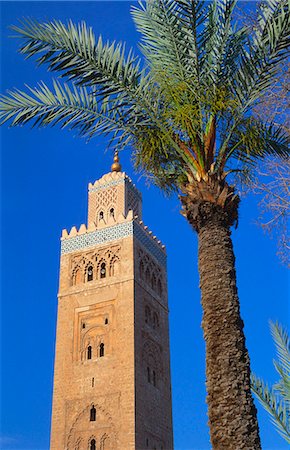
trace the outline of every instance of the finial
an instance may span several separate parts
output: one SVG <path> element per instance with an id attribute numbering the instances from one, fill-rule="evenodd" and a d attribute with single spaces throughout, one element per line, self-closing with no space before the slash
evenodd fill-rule
<path id="1" fill-rule="evenodd" d="M 119 159 L 118 152 L 116 149 L 114 156 L 114 161 L 111 167 L 111 171 L 114 172 L 120 172 L 121 170 L 121 166 L 119 162 Z"/>

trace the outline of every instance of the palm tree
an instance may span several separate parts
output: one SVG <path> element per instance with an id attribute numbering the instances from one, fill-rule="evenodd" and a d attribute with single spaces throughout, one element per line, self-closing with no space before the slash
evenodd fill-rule
<path id="1" fill-rule="evenodd" d="M 274 365 L 277 371 L 280 376 L 280 380 L 270 388 L 268 386 L 265 382 L 253 374 L 251 376 L 251 386 L 253 391 L 261 403 L 265 410 L 269 412 L 272 421 L 277 429 L 278 433 L 290 444 L 290 341 L 288 333 L 282 326 L 277 323 L 275 324 L 271 322 L 270 325 L 278 356 L 278 362 L 274 360 Z"/>
<path id="2" fill-rule="evenodd" d="M 90 138 L 100 133 L 108 134 L 115 149 L 131 146 L 137 167 L 146 171 L 156 184 L 166 191 L 174 191 L 179 194 L 182 206 L 182 213 L 199 236 L 199 265 L 203 312 L 203 327 L 206 344 L 207 401 L 211 440 L 214 449 L 260 449 L 260 443 L 256 413 L 250 387 L 250 369 L 238 299 L 234 256 L 230 228 L 237 224 L 239 197 L 233 184 L 233 173 L 242 173 L 255 165 L 265 155 L 288 156 L 287 139 L 280 128 L 251 117 L 251 111 L 277 72 L 279 63 L 286 58 L 290 35 L 289 16 L 289 0 L 265 0 L 260 11 L 258 26 L 250 36 L 248 29 L 235 27 L 233 16 L 237 0 L 218 0 L 211 3 L 195 0 L 147 0 L 145 4 L 132 7 L 132 15 L 141 37 L 140 49 L 144 58 L 137 57 L 123 45 L 96 40 L 93 31 L 83 23 L 76 25 L 70 22 L 66 25 L 58 21 L 43 23 L 28 20 L 13 28 L 22 39 L 21 52 L 28 57 L 36 56 L 36 61 L 59 73 L 67 82 L 54 81 L 52 90 L 43 83 L 25 92 L 16 90 L 2 96 L 0 116 L 3 124 L 7 120 L 14 126 L 32 122 L 35 126 L 57 125 L 78 130 L 80 135 Z"/>

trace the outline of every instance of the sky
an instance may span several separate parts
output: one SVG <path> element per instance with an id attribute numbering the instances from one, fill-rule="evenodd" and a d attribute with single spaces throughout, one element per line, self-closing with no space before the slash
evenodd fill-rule
<path id="1" fill-rule="evenodd" d="M 112 150 L 106 151 L 107 141 L 101 136 L 87 143 L 73 132 L 50 128 L 38 130 L 29 127 L 13 128 L 2 126 L 1 131 L 1 378 L 1 423 L 0 450 L 49 450 L 49 443 L 60 248 L 60 230 L 85 223 L 87 211 L 87 185 L 109 171 L 112 160 Z M 175 450 L 201 450 L 210 449 L 205 398 L 205 351 L 201 326 L 202 316 L 197 265 L 197 237 L 184 218 L 179 214 L 180 206 L 177 196 L 166 198 L 161 192 L 133 170 L 129 150 L 121 153 L 122 166 L 143 194 L 143 220 L 167 247 L 174 435 Z M 286 326 L 289 321 L 288 297 L 289 287 L 286 268 L 281 265 L 276 255 L 276 245 L 256 224 L 259 213 L 257 196 L 250 194 L 241 201 L 239 226 L 233 233 L 241 311 L 245 326 L 246 343 L 250 354 L 252 370 L 271 384 L 278 379 L 272 363 L 275 352 L 269 329 L 269 320 L 277 321 Z M 8 37 L 13 33 L 7 28 L 23 17 L 33 17 L 40 21 L 54 19 L 79 21 L 84 20 L 106 39 L 128 42 L 128 46 L 137 47 L 138 36 L 130 16 L 130 2 L 123 1 L 115 2 L 14 2 L 1 2 L 1 92 L 16 87 L 22 89 L 25 83 L 34 87 L 39 80 L 50 82 L 52 75 L 43 67 L 37 68 L 32 60 L 26 60 L 17 52 L 19 40 Z M 256 400 L 263 450 L 286 449 L 286 443 L 276 432 L 267 415 Z"/>

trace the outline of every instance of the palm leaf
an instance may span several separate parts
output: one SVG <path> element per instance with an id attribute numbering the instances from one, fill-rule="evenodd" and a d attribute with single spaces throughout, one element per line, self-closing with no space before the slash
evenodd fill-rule
<path id="1" fill-rule="evenodd" d="M 118 130 L 118 142 L 120 143 L 126 138 L 132 135 L 136 123 L 129 119 L 121 116 L 117 110 L 104 113 L 103 108 L 100 108 L 95 98 L 87 88 L 83 87 L 75 87 L 71 88 L 66 84 L 62 86 L 58 81 L 53 82 L 54 91 L 50 90 L 44 83 L 39 84 L 37 88 L 32 88 L 28 87 L 30 94 L 19 90 L 10 92 L 8 96 L 1 96 L 0 101 L 0 119 L 1 123 L 11 121 L 12 126 L 21 125 L 31 121 L 33 125 L 44 126 L 49 125 L 54 126 L 58 124 L 63 128 L 78 129 L 80 135 L 89 138 L 100 133 L 110 134 Z"/>
<path id="2" fill-rule="evenodd" d="M 269 413 L 271 417 L 271 421 L 277 429 L 278 433 L 290 444 L 290 429 L 289 410 L 284 402 L 277 397 L 274 391 L 269 388 L 261 379 L 252 374 L 251 377 L 251 387 L 253 391 L 262 405 Z"/>

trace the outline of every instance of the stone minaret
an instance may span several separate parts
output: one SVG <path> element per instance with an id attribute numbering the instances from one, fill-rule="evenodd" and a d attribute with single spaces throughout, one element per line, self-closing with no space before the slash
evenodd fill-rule
<path id="1" fill-rule="evenodd" d="M 141 195 L 127 175 L 122 171 L 116 154 L 111 171 L 93 184 L 89 184 L 88 223 L 77 230 L 74 226 L 69 233 L 64 229 L 61 240 L 61 254 L 53 401 L 51 441 L 51 450 L 173 450 L 169 349 L 166 262 L 165 248 L 142 222 L 142 202 Z"/>

